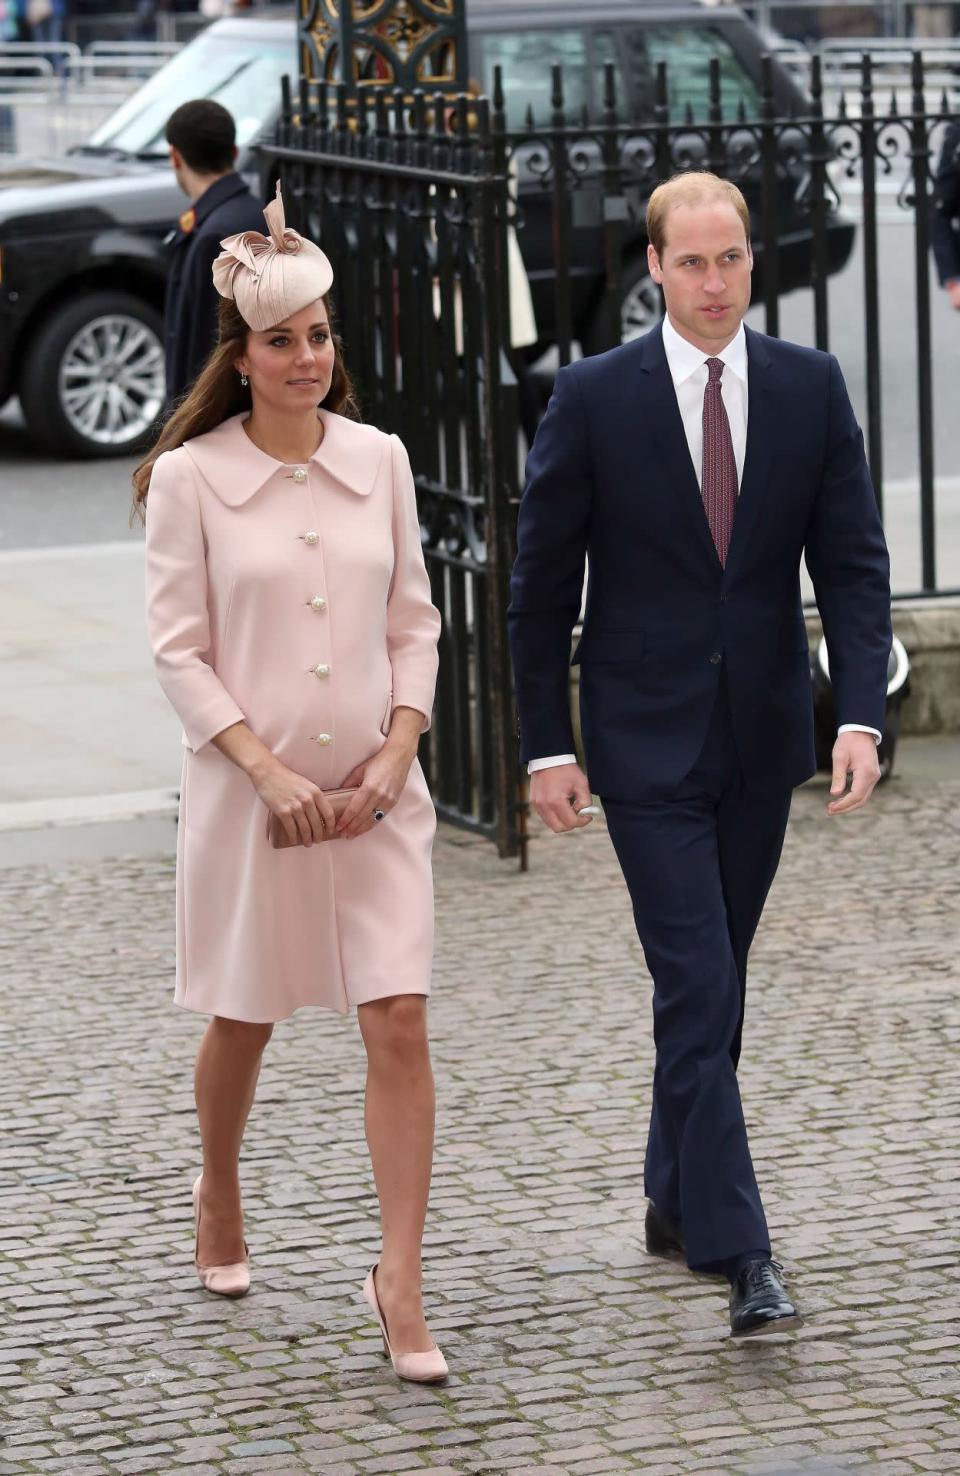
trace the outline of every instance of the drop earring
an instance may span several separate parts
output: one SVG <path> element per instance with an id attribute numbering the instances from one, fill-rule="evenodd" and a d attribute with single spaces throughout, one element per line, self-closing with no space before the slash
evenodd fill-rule
<path id="1" fill-rule="evenodd" d="M 248 384 L 248 379 L 245 373 L 242 370 L 240 373 L 240 381 L 242 387 L 246 388 Z"/>

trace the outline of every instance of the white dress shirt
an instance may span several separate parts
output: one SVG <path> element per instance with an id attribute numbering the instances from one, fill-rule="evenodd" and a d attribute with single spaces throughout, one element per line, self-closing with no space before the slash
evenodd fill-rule
<path id="1" fill-rule="evenodd" d="M 663 343 L 693 466 L 702 492 L 703 428 L 703 402 L 708 379 L 707 360 L 709 356 L 680 335 L 673 326 L 668 316 L 663 319 Z M 721 396 L 728 418 L 737 470 L 738 488 L 742 481 L 747 433 L 748 389 L 748 363 L 745 331 L 742 322 L 735 337 L 717 356 L 725 365 L 721 380 Z"/>
<path id="2" fill-rule="evenodd" d="M 709 356 L 678 333 L 669 317 L 665 315 L 662 326 L 663 345 L 674 388 L 692 463 L 702 492 L 703 428 L 703 401 L 708 378 L 707 361 Z M 737 470 L 738 486 L 742 483 L 746 447 L 748 415 L 748 361 L 745 331 L 742 322 L 736 336 L 724 349 L 715 355 L 725 366 L 721 379 L 721 396 L 727 413 Z M 564 754 L 528 761 L 528 772 L 578 761 L 575 755 Z M 881 736 L 875 729 L 855 724 L 843 724 L 838 731 L 863 731 L 872 733 L 878 743 Z"/>

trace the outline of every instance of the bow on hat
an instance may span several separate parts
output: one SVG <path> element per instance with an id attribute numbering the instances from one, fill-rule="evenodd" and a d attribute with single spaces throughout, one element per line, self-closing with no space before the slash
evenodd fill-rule
<path id="1" fill-rule="evenodd" d="M 213 283 L 219 295 L 235 301 L 240 314 L 250 328 L 261 331 L 274 327 L 309 304 L 325 296 L 333 282 L 333 270 L 327 257 L 317 245 L 286 226 L 280 184 L 278 180 L 275 199 L 263 209 L 270 237 L 256 231 L 244 232 L 221 240 L 222 251 L 213 264 Z"/>

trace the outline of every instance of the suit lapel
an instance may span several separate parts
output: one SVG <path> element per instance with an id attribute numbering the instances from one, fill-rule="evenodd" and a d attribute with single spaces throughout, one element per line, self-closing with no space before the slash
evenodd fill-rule
<path id="1" fill-rule="evenodd" d="M 678 500 L 686 515 L 690 526 L 705 555 L 718 568 L 719 560 L 710 530 L 696 473 L 691 458 L 681 415 L 662 340 L 662 328 L 659 324 L 644 340 L 641 366 L 647 377 L 648 406 L 650 411 L 654 437 L 661 459 L 676 489 Z"/>
<path id="2" fill-rule="evenodd" d="M 748 328 L 746 332 L 748 360 L 748 415 L 746 448 L 743 472 L 725 571 L 741 562 L 761 508 L 769 496 L 769 472 L 775 446 L 775 424 L 777 417 L 771 413 L 775 395 L 771 377 L 771 359 L 763 337 Z"/>

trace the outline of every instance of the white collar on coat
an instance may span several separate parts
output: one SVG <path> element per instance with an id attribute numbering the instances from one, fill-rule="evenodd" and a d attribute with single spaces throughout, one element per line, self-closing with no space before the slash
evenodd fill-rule
<path id="1" fill-rule="evenodd" d="M 229 418 L 213 430 L 185 442 L 183 447 L 204 479 L 220 499 L 229 506 L 239 506 L 245 502 L 285 465 L 255 446 L 243 429 L 246 411 Z M 323 471 L 352 492 L 365 496 L 372 491 L 388 442 L 388 436 L 374 427 L 360 424 L 330 411 L 319 410 L 325 433 L 320 445 L 310 459 Z"/>

